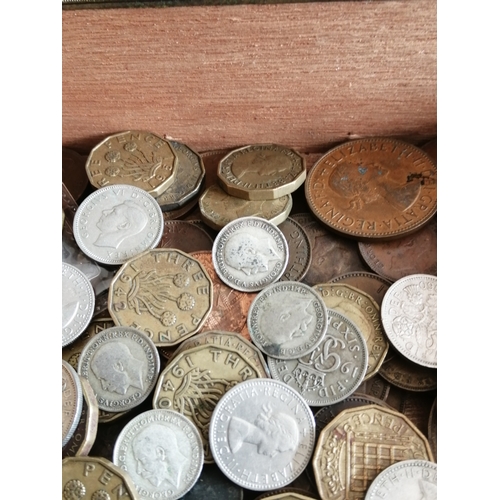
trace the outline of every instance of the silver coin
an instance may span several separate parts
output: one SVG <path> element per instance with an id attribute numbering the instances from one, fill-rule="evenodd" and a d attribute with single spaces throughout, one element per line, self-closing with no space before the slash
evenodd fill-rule
<path id="1" fill-rule="evenodd" d="M 304 471 L 314 450 L 315 434 L 315 420 L 310 408 L 301 396 L 293 389 L 282 382 L 271 379 L 254 379 L 239 383 L 227 392 L 219 401 L 214 410 L 209 431 L 210 447 L 216 463 L 227 477 L 239 486 L 256 491 L 266 491 L 276 489 L 291 483 Z"/>
<path id="2" fill-rule="evenodd" d="M 201 437 L 193 423 L 180 413 L 172 410 L 160 409 L 154 409 L 142 413 L 133 418 L 121 431 L 116 441 L 113 452 L 113 463 L 122 469 L 128 472 L 142 500 L 153 499 L 175 500 L 186 494 L 194 485 L 200 476 L 203 465 L 203 451 Z"/>
<path id="3" fill-rule="evenodd" d="M 423 499 L 428 500 L 437 500 L 437 464 L 429 461 L 416 459 L 411 459 L 398 462 L 388 467 L 378 474 L 370 485 L 366 493 L 365 500 L 373 500 L 382 498 L 386 500 L 419 500 Z"/>
<path id="4" fill-rule="evenodd" d="M 432 368 L 437 368 L 437 277 L 424 274 L 415 274 L 401 278 L 390 286 L 383 299 L 381 309 L 381 318 L 384 329 L 393 347 L 404 356 L 417 364 Z"/>
<path id="5" fill-rule="evenodd" d="M 327 406 L 342 401 L 354 392 L 363 381 L 368 365 L 368 349 L 362 333 L 349 319 L 333 309 L 327 309 L 328 315 L 328 326 L 325 335 L 320 343 L 312 352 L 297 359 L 287 360 L 281 360 L 268 356 L 267 360 L 271 375 L 275 379 L 286 383 L 300 393 L 307 403 L 312 406 Z"/>
<path id="6" fill-rule="evenodd" d="M 281 230 L 274 224 L 260 217 L 241 217 L 227 224 L 218 234 L 214 242 L 212 253 L 215 271 L 223 282 L 234 289 L 246 292 L 255 292 L 278 280 L 283 274 L 288 263 L 289 251 L 286 239 Z"/>
<path id="7" fill-rule="evenodd" d="M 85 330 L 93 316 L 95 304 L 95 295 L 94 290 L 88 278 L 84 273 L 74 266 L 63 262 L 62 265 L 62 347 L 64 347 L 72 342 L 82 334 Z"/>
<path id="8" fill-rule="evenodd" d="M 269 285 L 256 296 L 249 309 L 247 319 L 247 324 L 250 336 L 255 345 L 264 353 L 277 359 L 296 359 L 313 351 L 318 346 L 325 336 L 328 325 L 327 308 L 321 296 L 311 287 L 303 283 L 291 281 L 285 281 Z"/>
<path id="9" fill-rule="evenodd" d="M 145 251 L 156 247 L 161 238 L 163 230 L 163 218 L 161 209 L 156 200 L 144 190 L 130 185 L 113 185 L 101 188 L 94 192 L 86 198 L 79 207 L 74 217 L 73 228 L 75 240 L 82 251 L 97 262 L 114 265 L 121 265 L 131 258 Z"/>
<path id="10" fill-rule="evenodd" d="M 98 406 L 101 410 L 109 412 L 122 412 L 138 406 L 153 391 L 159 375 L 160 363 L 159 354 L 152 340 L 145 334 L 135 328 L 116 326 L 104 330 L 91 338 L 83 348 L 78 363 L 78 372 L 82 377 L 87 379 L 96 395 Z"/>
<path id="11" fill-rule="evenodd" d="M 82 413 L 83 405 L 83 391 L 79 376 L 71 365 L 62 359 L 62 448 L 66 445 L 77 428 Z"/>

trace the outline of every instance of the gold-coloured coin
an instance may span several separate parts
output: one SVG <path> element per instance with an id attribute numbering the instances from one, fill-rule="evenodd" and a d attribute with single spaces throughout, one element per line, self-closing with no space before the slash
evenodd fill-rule
<path id="1" fill-rule="evenodd" d="M 201 216 L 204 222 L 210 227 L 217 230 L 222 229 L 225 225 L 234 220 L 241 217 L 252 216 L 263 218 L 277 225 L 282 223 L 288 216 L 292 207 L 292 196 L 289 194 L 273 200 L 249 201 L 231 195 L 227 193 L 217 185 L 214 184 L 205 190 L 199 200 Z"/>
<path id="2" fill-rule="evenodd" d="M 217 174 L 220 184 L 224 191 L 234 196 L 248 200 L 272 200 L 293 192 L 306 180 L 306 168 L 305 159 L 298 153 L 292 149 L 276 144 L 257 144 L 243 147 L 232 151 L 219 162 Z"/>
<path id="3" fill-rule="evenodd" d="M 371 378 L 377 373 L 381 366 L 389 349 L 389 341 L 383 329 L 381 319 L 379 306 L 373 298 L 357 288 L 339 283 L 326 283 L 313 286 L 314 289 L 319 292 L 327 307 L 338 311 L 343 314 L 357 326 L 363 335 L 366 341 L 369 355 L 367 371 L 364 380 Z"/>
<path id="4" fill-rule="evenodd" d="M 210 448 L 208 435 L 210 422 L 213 410 L 220 399 L 226 392 L 240 382 L 250 379 L 261 378 L 268 378 L 260 375 L 261 369 L 257 367 L 235 349 L 220 345 L 205 344 L 200 346 L 183 350 L 171 360 L 160 375 L 153 398 L 153 408 L 176 410 L 184 415 L 193 422 L 200 432 L 203 444 L 205 464 L 214 462 Z"/>
<path id="5" fill-rule="evenodd" d="M 127 472 L 121 469 L 105 458 L 95 457 L 68 457 L 63 459 L 62 464 L 62 500 L 81 500 L 85 499 L 96 500 L 106 500 L 126 498 L 128 500 L 142 500 Z"/>
<path id="6" fill-rule="evenodd" d="M 123 264 L 116 274 L 110 286 L 108 300 L 108 309 L 112 318 L 116 325 L 132 327 L 147 334 L 157 346 L 169 346 L 177 344 L 199 331 L 212 309 L 213 297 L 213 285 L 209 275 L 200 262 L 188 254 L 176 249 L 162 248 L 147 251 Z"/>
<path id="7" fill-rule="evenodd" d="M 317 487 L 322 500 L 363 500 L 369 486 L 377 475 L 392 464 L 403 460 L 418 459 L 433 461 L 432 451 L 426 438 L 407 417 L 400 413 L 377 405 L 368 405 L 344 410 L 328 424 L 320 434 L 312 461 Z"/>
<path id="8" fill-rule="evenodd" d="M 86 166 L 86 171 L 92 185 L 98 189 L 109 185 L 122 184 L 129 184 L 142 189 L 154 197 L 161 195 L 173 182 L 178 163 L 178 157 L 170 142 L 153 133 L 145 131 L 126 131 L 109 136 L 93 148 L 87 159 Z"/>

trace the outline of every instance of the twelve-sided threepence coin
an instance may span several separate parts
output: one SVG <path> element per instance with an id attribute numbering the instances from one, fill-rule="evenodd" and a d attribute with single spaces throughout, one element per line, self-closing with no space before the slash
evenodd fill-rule
<path id="1" fill-rule="evenodd" d="M 97 397 L 98 406 L 101 410 L 109 412 L 122 412 L 135 407 L 145 400 L 154 389 L 159 374 L 160 364 L 159 354 L 152 340 L 145 334 L 135 328 L 117 326 L 102 331 L 91 339 L 82 350 L 78 365 L 78 374 L 88 380 Z"/>
<path id="2" fill-rule="evenodd" d="M 381 317 L 384 328 L 391 343 L 403 356 L 420 365 L 432 368 L 437 368 L 437 277 L 424 274 L 415 274 L 400 279 L 393 284 L 387 291 L 382 302 Z"/>
<path id="3" fill-rule="evenodd" d="M 280 359 L 297 359 L 313 351 L 322 341 L 326 333 L 328 325 L 327 309 L 323 300 L 319 294 L 309 286 L 300 282 L 286 281 L 269 285 L 257 295 L 250 307 L 248 314 L 247 323 L 250 336 L 255 345 L 267 355 Z"/>
<path id="4" fill-rule="evenodd" d="M 212 253 L 215 270 L 222 281 L 234 289 L 246 292 L 255 292 L 278 280 L 284 272 L 288 261 L 289 253 L 287 241 L 281 230 L 274 224 L 260 217 L 241 217 L 227 224 L 219 233 L 214 242 Z"/>
<path id="5" fill-rule="evenodd" d="M 87 197 L 79 207 L 74 217 L 73 230 L 76 242 L 82 251 L 88 256 L 100 263 L 115 265 L 120 265 L 144 251 L 157 247 L 163 232 L 163 221 L 162 212 L 156 200 L 144 190 L 130 185 L 115 185 L 99 189 Z"/>
<path id="6" fill-rule="evenodd" d="M 368 363 L 368 349 L 363 335 L 355 325 L 349 319 L 333 309 L 328 309 L 328 327 L 325 335 L 320 343 L 312 352 L 297 359 L 289 360 L 281 360 L 268 356 L 268 363 L 271 374 L 274 379 L 283 381 L 298 391 L 310 406 L 325 406 L 340 402 L 353 393 L 363 381 Z"/>
<path id="7" fill-rule="evenodd" d="M 93 316 L 95 304 L 95 295 L 94 290 L 87 276 L 76 267 L 63 262 L 62 265 L 62 347 L 64 347 L 72 342 L 84 332 Z"/>
<path id="8" fill-rule="evenodd" d="M 400 500 L 404 498 L 406 500 L 437 500 L 437 464 L 426 460 L 411 459 L 398 462 L 384 469 L 373 481 L 369 487 L 364 498 L 367 500 L 373 500 L 382 498 L 386 500 Z"/>
<path id="9" fill-rule="evenodd" d="M 203 465 L 203 453 L 201 437 L 195 426 L 183 415 L 176 411 L 161 409 L 154 409 L 139 414 L 128 423 L 120 433 L 116 441 L 113 454 L 113 463 L 122 469 L 128 472 L 139 493 L 141 499 L 145 500 L 152 499 L 175 500 L 185 495 L 194 485 L 200 476 Z"/>
<path id="10" fill-rule="evenodd" d="M 227 477 L 240 486 L 255 491 L 265 491 L 280 488 L 290 483 L 298 477 L 306 467 L 313 452 L 315 437 L 315 421 L 310 408 L 301 396 L 293 389 L 282 382 L 270 379 L 253 379 L 237 384 L 222 397 L 214 409 L 209 431 L 209 439 L 212 453 L 217 464 Z"/>

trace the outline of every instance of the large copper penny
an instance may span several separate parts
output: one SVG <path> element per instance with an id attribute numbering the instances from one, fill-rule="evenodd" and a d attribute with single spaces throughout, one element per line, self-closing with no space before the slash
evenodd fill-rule
<path id="1" fill-rule="evenodd" d="M 419 148 L 410 144 L 390 138 L 369 138 L 351 141 L 336 147 L 325 154 L 310 171 L 305 183 L 306 198 L 312 212 L 325 224 L 333 230 L 357 239 L 394 239 L 415 231 L 431 219 L 437 209 L 437 168 L 429 155 Z"/>
<path id="2" fill-rule="evenodd" d="M 424 274 L 437 275 L 437 217 L 434 217 L 431 221 L 416 232 L 393 241 L 383 242 L 379 241 L 369 242 L 359 242 L 360 253 L 365 261 L 374 272 L 392 281 L 396 281 L 401 278 L 413 274 Z"/>

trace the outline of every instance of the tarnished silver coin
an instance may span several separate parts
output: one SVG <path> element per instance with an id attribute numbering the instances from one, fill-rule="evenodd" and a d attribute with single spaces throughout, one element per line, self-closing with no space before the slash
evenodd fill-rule
<path id="1" fill-rule="evenodd" d="M 311 287 L 303 283 L 291 281 L 285 281 L 269 285 L 256 296 L 248 311 L 247 324 L 251 339 L 260 350 L 269 356 L 280 359 L 297 359 L 313 351 L 320 344 L 324 337 L 328 327 L 327 308 L 321 296 Z"/>
<path id="2" fill-rule="evenodd" d="M 342 401 L 354 392 L 359 387 L 363 380 L 368 366 L 368 349 L 362 333 L 347 317 L 332 309 L 327 309 L 328 317 L 328 324 L 325 336 L 318 346 L 310 353 L 297 359 L 283 360 L 268 356 L 267 360 L 271 376 L 275 379 L 286 383 L 300 393 L 307 403 L 312 406 L 326 406 Z"/>
<path id="3" fill-rule="evenodd" d="M 113 452 L 113 463 L 120 468 L 128 472 L 142 500 L 155 499 L 174 500 L 182 497 L 192 488 L 200 476 L 203 465 L 203 452 L 200 434 L 192 422 L 179 412 L 165 409 L 154 409 L 142 413 L 133 418 L 122 430 L 118 436 Z"/>
<path id="4" fill-rule="evenodd" d="M 122 412 L 138 406 L 153 391 L 159 375 L 160 363 L 159 355 L 154 343 L 146 334 L 132 327 L 116 326 L 104 330 L 92 337 L 82 350 L 78 364 L 78 374 L 88 380 L 97 398 L 98 407 L 103 411 L 112 412 Z"/>
<path id="5" fill-rule="evenodd" d="M 94 290 L 88 278 L 84 273 L 74 266 L 63 262 L 62 265 L 62 347 L 64 347 L 72 342 L 82 334 L 85 330 L 93 316 L 95 304 L 95 295 Z"/>
<path id="6" fill-rule="evenodd" d="M 70 364 L 62 359 L 62 448 L 66 445 L 70 439 L 78 424 L 82 412 L 83 404 L 83 392 L 79 376 Z"/>
<path id="7" fill-rule="evenodd" d="M 254 379 L 239 383 L 227 392 L 220 400 L 214 409 L 209 431 L 210 446 L 216 463 L 227 477 L 240 486 L 255 491 L 264 491 L 273 490 L 289 484 L 303 472 L 313 453 L 315 438 L 315 421 L 311 410 L 302 397 L 293 389 L 282 382 L 271 379 Z"/>
<path id="8" fill-rule="evenodd" d="M 400 279 L 393 284 L 387 291 L 382 302 L 381 317 L 384 328 L 391 343 L 403 356 L 420 365 L 432 368 L 437 368 L 437 277 L 424 274 L 414 274 Z"/>
<path id="9" fill-rule="evenodd" d="M 88 256 L 100 263 L 115 265 L 120 265 L 144 251 L 157 247 L 163 232 L 163 218 L 161 209 L 156 200 L 144 190 L 130 185 L 113 185 L 99 189 L 91 194 L 81 203 L 74 217 L 73 228 L 75 240 L 82 251 Z"/>
<path id="10" fill-rule="evenodd" d="M 219 233 L 214 242 L 212 253 L 215 271 L 222 281 L 234 289 L 246 292 L 253 292 L 261 290 L 268 285 L 277 281 L 284 272 L 288 261 L 289 253 L 287 241 L 281 230 L 274 224 L 260 217 L 241 217 L 227 224 Z"/>
<path id="11" fill-rule="evenodd" d="M 366 493 L 365 500 L 377 500 L 382 498 L 386 500 L 437 500 L 437 464 L 426 460 L 412 459 L 398 462 L 391 465 L 378 474 L 370 485 Z"/>

